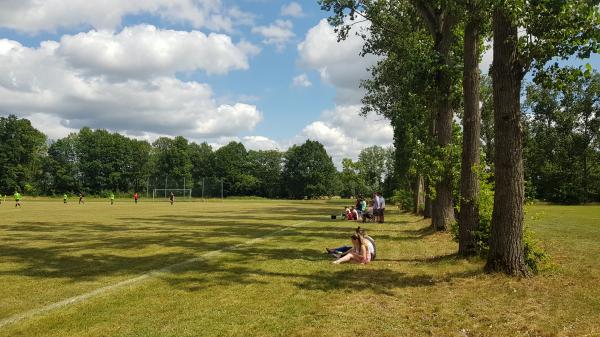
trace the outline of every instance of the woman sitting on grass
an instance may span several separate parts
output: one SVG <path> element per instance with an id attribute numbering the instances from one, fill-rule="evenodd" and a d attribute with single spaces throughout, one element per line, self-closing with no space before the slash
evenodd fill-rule
<path id="1" fill-rule="evenodd" d="M 353 247 L 350 252 L 349 252 L 332 263 L 337 264 L 347 262 L 351 262 L 356 263 L 365 264 L 370 262 L 371 258 L 367 245 L 364 243 L 364 239 L 358 234 L 353 234 L 351 237 Z"/>

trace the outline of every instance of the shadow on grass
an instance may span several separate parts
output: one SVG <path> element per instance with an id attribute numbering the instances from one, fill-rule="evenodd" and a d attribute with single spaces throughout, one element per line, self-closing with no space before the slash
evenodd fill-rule
<path id="1" fill-rule="evenodd" d="M 423 274 L 409 275 L 405 273 L 389 269 L 379 269 L 368 266 L 330 266 L 335 270 L 319 271 L 312 273 L 270 271 L 262 269 L 242 266 L 229 266 L 221 264 L 204 262 L 177 271 L 173 274 L 163 275 L 160 278 L 174 288 L 192 292 L 218 286 L 262 284 L 289 283 L 300 289 L 306 290 L 330 292 L 338 290 L 356 292 L 364 291 L 393 296 L 393 289 L 412 287 L 430 287 L 459 278 L 465 278 L 481 274 L 481 271 L 463 271 L 439 275 Z"/>
<path id="2" fill-rule="evenodd" d="M 259 237 L 284 238 L 290 248 L 276 248 L 265 245 L 258 247 L 246 247 L 230 250 L 237 252 L 235 262 L 246 262 L 252 260 L 304 260 L 315 261 L 330 260 L 322 251 L 322 247 L 311 249 L 302 249 L 292 246 L 300 246 L 313 239 L 335 239 L 342 243 L 346 243 L 357 224 L 371 229 L 361 223 L 345 222 L 324 223 L 320 215 L 329 213 L 330 205 L 308 203 L 303 207 L 281 206 L 269 206 L 268 213 L 291 220 L 305 221 L 319 218 L 318 222 L 290 228 L 290 224 L 281 224 L 272 219 L 264 219 L 265 209 L 255 210 L 244 210 L 223 214 L 222 210 L 213 213 L 200 210 L 198 216 L 177 214 L 152 217 L 137 217 L 117 218 L 121 223 L 107 224 L 88 222 L 69 223 L 43 222 L 22 222 L 2 226 L 1 230 L 12 234 L 4 238 L 0 245 L 0 256 L 3 262 L 12 263 L 11 269 L 0 270 L 0 275 L 16 275 L 40 278 L 65 278 L 71 281 L 90 280 L 113 275 L 136 275 L 184 261 L 197 256 L 201 253 L 229 248 Z M 415 232 L 399 230 L 398 234 L 409 233 L 409 238 L 384 234 L 375 236 L 377 240 L 416 240 L 421 235 L 427 235 L 427 231 L 419 230 Z M 233 273 L 233 278 L 241 279 L 238 274 Z"/>

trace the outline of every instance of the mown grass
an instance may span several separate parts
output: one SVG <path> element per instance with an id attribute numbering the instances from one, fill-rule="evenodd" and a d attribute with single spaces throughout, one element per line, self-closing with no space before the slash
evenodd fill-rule
<path id="1" fill-rule="evenodd" d="M 431 232 L 427 220 L 388 211 L 387 224 L 365 224 L 378 245 L 378 259 L 369 265 L 332 265 L 323 248 L 347 243 L 355 223 L 329 219 L 329 214 L 338 212 L 344 202 L 243 200 L 168 204 L 163 202 L 134 204 L 128 200 L 109 207 L 106 202 L 90 202 L 85 205 L 63 204 L 59 201 L 25 202 L 22 210 L 3 204 L 0 208 L 0 320 L 74 296 L 221 249 L 219 253 L 204 259 L 181 265 L 141 282 L 0 328 L 0 336 L 438 336 L 599 336 L 600 300 L 600 206 L 531 206 L 527 208 L 527 223 L 550 256 L 551 264 L 538 276 L 526 280 L 482 273 L 483 261 L 476 259 L 465 260 L 455 257 L 457 247 L 448 234 Z"/>

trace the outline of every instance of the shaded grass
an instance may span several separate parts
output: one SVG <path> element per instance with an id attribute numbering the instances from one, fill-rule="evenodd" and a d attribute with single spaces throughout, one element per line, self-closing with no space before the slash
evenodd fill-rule
<path id="1" fill-rule="evenodd" d="M 47 202 L 29 203 L 22 210 L 0 207 L 0 319 L 127 279 L 216 250 L 230 248 L 209 259 L 182 265 L 145 282 L 112 292 L 2 329 L 0 336 L 340 336 L 359 335 L 384 336 L 597 336 L 596 322 L 600 319 L 598 252 L 600 207 L 564 208 L 557 206 L 535 206 L 527 209 L 527 222 L 553 259 L 554 267 L 531 279 L 516 279 L 481 273 L 484 261 L 460 259 L 448 234 L 430 231 L 427 221 L 408 215 L 389 212 L 386 224 L 364 224 L 369 233 L 377 239 L 378 260 L 366 266 L 350 265 L 332 266 L 323 248 L 345 244 L 356 223 L 327 219 L 348 201 L 256 201 L 244 200 L 219 203 L 181 203 L 172 207 L 165 203 L 119 203 L 112 208 L 101 202 L 81 206 Z M 252 245 L 239 245 L 262 235 L 265 239 Z"/>

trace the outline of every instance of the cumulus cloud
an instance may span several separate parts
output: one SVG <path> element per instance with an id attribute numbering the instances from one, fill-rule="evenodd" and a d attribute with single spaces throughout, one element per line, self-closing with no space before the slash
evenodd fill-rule
<path id="1" fill-rule="evenodd" d="M 184 72 L 198 70 L 203 70 L 210 74 L 222 74 L 234 69 L 248 69 L 248 56 L 257 53 L 257 48 L 247 42 L 241 42 L 236 46 L 228 35 L 212 33 L 208 35 L 198 31 L 185 31 L 163 30 L 150 25 L 140 25 L 131 27 L 127 27 L 118 33 L 107 31 L 91 31 L 62 37 L 56 53 L 74 67 L 81 69 L 92 75 L 106 75 L 115 77 L 136 78 L 147 78 L 162 75 L 173 75 L 177 72 Z"/>
<path id="2" fill-rule="evenodd" d="M 306 74 L 302 74 L 293 78 L 292 85 L 298 87 L 308 87 L 312 85 Z"/>
<path id="3" fill-rule="evenodd" d="M 300 142 L 304 139 L 316 140 L 322 143 L 338 167 L 341 167 L 341 162 L 343 158 L 349 158 L 356 160 L 360 151 L 366 147 L 375 145 L 384 146 L 391 146 L 393 142 L 393 128 L 388 120 L 380 116 L 371 116 L 365 117 L 359 116 L 361 105 L 338 105 L 332 109 L 324 111 L 321 115 L 320 119 L 307 125 L 296 138 L 296 142 Z"/>
<path id="4" fill-rule="evenodd" d="M 321 80 L 334 86 L 336 90 L 336 103 L 341 104 L 357 104 L 364 95 L 364 90 L 359 88 L 360 80 L 370 78 L 370 73 L 366 70 L 377 62 L 377 56 L 370 55 L 363 57 L 359 55 L 364 42 L 361 37 L 353 34 L 357 31 L 368 29 L 369 22 L 365 22 L 354 25 L 347 39 L 337 43 L 337 36 L 333 29 L 324 18 L 307 32 L 305 39 L 297 46 L 300 57 L 299 62 L 302 67 L 315 70 L 319 72 Z"/>
<path id="5" fill-rule="evenodd" d="M 263 43 L 273 45 L 275 45 L 278 50 L 282 50 L 287 42 L 295 36 L 294 32 L 292 31 L 293 25 L 291 21 L 287 20 L 276 20 L 274 23 L 268 26 L 258 26 L 252 28 L 252 33 L 258 34 L 264 37 Z"/>
<path id="6" fill-rule="evenodd" d="M 243 137 L 241 142 L 245 145 L 246 149 L 251 150 L 282 150 L 283 148 L 278 142 L 267 137 L 261 136 L 247 136 Z"/>
<path id="7" fill-rule="evenodd" d="M 221 0 L 130 0 L 126 1 L 118 0 L 89 1 L 73 0 L 46 0 L 42 1 L 34 0 L 2 1 L 2 9 L 0 13 L 0 26 L 30 33 L 42 31 L 54 31 L 58 28 L 71 28 L 91 26 L 97 29 L 113 30 L 120 26 L 124 17 L 128 15 L 147 14 L 157 16 L 169 22 L 178 23 L 182 22 L 189 24 L 195 28 L 207 28 L 213 30 L 232 31 L 234 24 L 237 20 L 245 24 L 253 17 L 238 9 L 226 11 Z"/>
<path id="8" fill-rule="evenodd" d="M 157 134 L 182 135 L 190 137 L 212 137 L 235 134 L 245 131 L 251 131 L 262 120 L 262 115 L 254 105 L 238 103 L 217 105 L 210 86 L 193 81 L 187 82 L 162 74 L 197 67 L 213 67 L 207 64 L 201 65 L 191 63 L 182 65 L 178 70 L 177 61 L 180 50 L 162 58 L 160 48 L 148 48 L 146 56 L 148 65 L 139 65 L 138 72 L 146 67 L 153 77 L 145 78 L 134 72 L 117 80 L 104 73 L 117 73 L 119 65 L 112 65 L 108 56 L 100 55 L 95 59 L 76 58 L 81 46 L 77 46 L 78 39 L 62 38 L 73 43 L 67 47 L 61 42 L 45 41 L 37 48 L 25 47 L 15 41 L 0 39 L 0 111 L 33 118 L 37 124 L 43 126 L 43 132 L 60 134 L 85 126 L 121 131 L 130 134 Z M 233 58 L 230 67 L 244 68 L 243 58 Z M 122 48 L 122 41 L 108 39 L 103 35 L 104 42 Z M 225 60 L 230 49 L 236 47 L 227 43 L 228 47 L 220 49 Z M 218 51 L 212 51 L 213 58 L 222 58 Z M 157 70 L 151 70 L 157 61 L 160 65 Z M 216 69 L 224 70 L 227 66 L 220 65 Z M 98 53 L 103 54 L 100 47 Z"/>
<path id="9" fill-rule="evenodd" d="M 290 3 L 282 6 L 281 9 L 281 15 L 283 16 L 300 17 L 304 16 L 303 10 L 301 6 L 301 5 L 296 2 L 292 2 Z"/>

